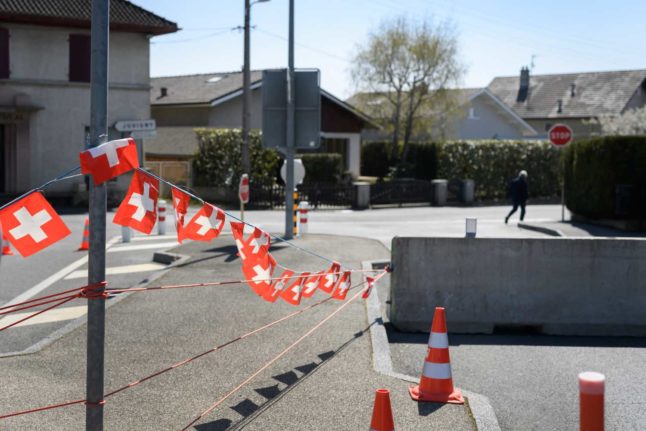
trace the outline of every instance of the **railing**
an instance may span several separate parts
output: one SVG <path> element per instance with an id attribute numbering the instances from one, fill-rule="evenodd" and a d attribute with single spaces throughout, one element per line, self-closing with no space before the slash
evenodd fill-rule
<path id="1" fill-rule="evenodd" d="M 370 185 L 370 201 L 371 205 L 380 205 L 397 204 L 399 205 L 411 203 L 430 203 L 432 198 L 432 187 L 430 181 L 416 180 L 397 180 L 395 181 L 378 183 Z"/>

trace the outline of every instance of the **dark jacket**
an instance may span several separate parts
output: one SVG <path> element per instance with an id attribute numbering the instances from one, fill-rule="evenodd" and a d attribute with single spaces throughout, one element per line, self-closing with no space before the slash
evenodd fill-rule
<path id="1" fill-rule="evenodd" d="M 528 196 L 528 188 L 526 178 L 523 176 L 519 176 L 511 181 L 510 188 L 510 196 L 513 202 L 518 203 L 523 203 L 527 200 Z"/>

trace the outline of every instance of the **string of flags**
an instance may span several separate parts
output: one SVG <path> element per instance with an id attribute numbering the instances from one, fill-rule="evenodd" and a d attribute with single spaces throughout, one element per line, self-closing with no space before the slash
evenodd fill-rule
<path id="1" fill-rule="evenodd" d="M 344 301 L 351 286 L 351 271 L 342 271 L 339 262 L 333 262 L 327 270 L 314 273 L 294 271 L 279 265 L 270 252 L 271 236 L 260 228 L 242 222 L 230 221 L 230 226 L 242 265 L 242 272 L 250 288 L 259 296 L 269 302 L 275 302 L 279 297 L 290 304 L 299 305 L 302 298 L 309 298 L 318 290 L 325 292 L 335 299 Z M 81 152 L 79 157 L 81 173 L 93 177 L 94 184 L 98 185 L 128 172 L 135 170 L 128 190 L 113 219 L 114 223 L 147 234 L 151 233 L 157 220 L 160 179 L 140 169 L 135 141 L 130 138 L 108 142 Z M 35 190 L 0 210 L 0 222 L 2 233 L 23 257 L 27 257 L 44 249 L 69 235 L 70 230 L 39 190 Z M 178 243 L 188 240 L 209 242 L 218 237 L 225 226 L 226 214 L 222 209 L 204 201 L 199 211 L 186 223 L 186 219 L 191 195 L 166 180 L 162 180 L 170 185 L 175 219 Z M 366 277 L 367 287 L 362 297 L 368 298 L 375 278 Z M 275 276 L 277 269 L 283 272 Z"/>

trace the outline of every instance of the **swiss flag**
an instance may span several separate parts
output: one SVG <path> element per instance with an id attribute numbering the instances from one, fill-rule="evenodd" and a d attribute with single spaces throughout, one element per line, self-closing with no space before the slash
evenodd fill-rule
<path id="1" fill-rule="evenodd" d="M 212 205 L 205 203 L 201 209 L 195 215 L 183 229 L 182 237 L 198 241 L 210 241 L 218 236 L 221 232 L 224 226 L 225 220 L 225 213 L 220 209 Z"/>
<path id="2" fill-rule="evenodd" d="M 332 293 L 332 298 L 340 300 L 344 300 L 346 297 L 351 284 L 351 272 L 346 270 L 343 274 L 333 294 Z"/>
<path id="3" fill-rule="evenodd" d="M 333 262 L 331 266 L 324 276 L 321 277 L 318 288 L 328 294 L 332 292 L 339 279 L 340 275 L 340 270 L 341 268 L 339 263 Z"/>
<path id="4" fill-rule="evenodd" d="M 322 270 L 306 279 L 303 284 L 303 290 L 302 297 L 308 298 L 312 296 L 315 292 L 319 286 L 320 280 L 324 273 Z"/>
<path id="5" fill-rule="evenodd" d="M 261 259 L 268 254 L 270 243 L 270 235 L 259 228 L 254 227 L 253 231 L 246 239 L 244 235 L 245 224 L 240 222 L 232 222 L 230 223 L 233 236 L 239 252 L 238 254 L 243 261 L 250 259 L 255 260 Z"/>
<path id="6" fill-rule="evenodd" d="M 63 221 L 40 192 L 34 192 L 0 211 L 0 224 L 2 228 L 2 232 L 23 257 L 27 257 L 70 235 L 70 231 Z"/>
<path id="7" fill-rule="evenodd" d="M 302 295 L 302 286 L 305 279 L 309 276 L 310 272 L 302 272 L 299 277 L 295 278 L 293 282 L 288 286 L 284 288 L 280 296 L 284 300 L 289 303 L 293 305 L 299 305 L 301 301 Z"/>
<path id="8" fill-rule="evenodd" d="M 366 277 L 366 280 L 367 286 L 365 290 L 362 295 L 362 299 L 367 299 L 369 296 L 374 286 L 375 280 L 373 277 Z"/>
<path id="9" fill-rule="evenodd" d="M 157 219 L 157 204 L 159 189 L 159 181 L 155 178 L 140 171 L 136 171 L 132 179 L 130 186 L 126 195 L 119 207 L 113 220 L 114 223 L 124 226 L 128 226 L 136 230 L 149 235 L 153 229 Z"/>
<path id="10" fill-rule="evenodd" d="M 291 277 L 294 275 L 294 271 L 288 270 L 290 269 L 285 269 L 282 275 L 276 280 L 272 283 L 271 288 L 267 290 L 262 298 L 269 302 L 275 302 L 285 288 L 289 282 Z"/>
<path id="11" fill-rule="evenodd" d="M 243 262 L 242 271 L 245 277 L 247 283 L 257 295 L 264 297 L 271 288 L 273 273 L 277 264 L 273 257 L 269 254 L 260 259 Z"/>
<path id="12" fill-rule="evenodd" d="M 110 141 L 89 149 L 80 153 L 80 165 L 82 174 L 92 174 L 95 185 L 101 184 L 110 179 L 116 177 L 133 169 L 139 167 L 136 142 L 131 138 Z"/>
<path id="13" fill-rule="evenodd" d="M 178 242 L 181 243 L 184 238 L 184 219 L 187 212 L 190 201 L 190 196 L 176 187 L 172 187 L 171 191 L 172 195 L 173 206 L 175 214 L 175 220 Z"/>

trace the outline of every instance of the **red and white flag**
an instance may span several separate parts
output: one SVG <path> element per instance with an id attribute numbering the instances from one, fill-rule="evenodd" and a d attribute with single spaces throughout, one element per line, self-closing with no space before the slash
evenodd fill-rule
<path id="1" fill-rule="evenodd" d="M 240 222 L 230 222 L 232 232 L 238 251 L 239 256 L 244 262 L 248 259 L 255 260 L 261 259 L 268 254 L 270 243 L 270 235 L 259 228 L 255 227 L 246 239 L 244 234 L 245 224 Z"/>
<path id="2" fill-rule="evenodd" d="M 315 292 L 319 286 L 321 278 L 325 272 L 321 271 L 306 279 L 303 284 L 303 290 L 302 297 L 308 298 L 312 296 Z"/>
<path id="3" fill-rule="evenodd" d="M 225 215 L 224 211 L 212 205 L 205 203 L 201 209 L 195 215 L 186 225 L 182 230 L 182 237 L 198 241 L 203 241 L 208 242 L 220 235 L 225 223 Z"/>
<path id="4" fill-rule="evenodd" d="M 271 288 L 272 286 L 272 279 L 275 268 L 277 264 L 273 257 L 269 254 L 268 254 L 262 258 L 252 261 L 250 260 L 243 262 L 242 271 L 245 277 L 247 283 L 257 295 L 264 297 Z"/>
<path id="5" fill-rule="evenodd" d="M 345 271 L 342 276 L 333 294 L 332 293 L 332 298 L 340 300 L 345 300 L 351 284 L 351 271 Z"/>
<path id="6" fill-rule="evenodd" d="M 157 203 L 159 191 L 159 181 L 155 178 L 140 171 L 136 171 L 132 179 L 130 186 L 126 195 L 119 207 L 113 220 L 114 223 L 124 226 L 128 226 L 136 230 L 146 234 L 150 234 L 154 228 L 157 218 Z"/>
<path id="7" fill-rule="evenodd" d="M 271 288 L 267 290 L 263 296 L 265 300 L 272 303 L 276 301 L 290 281 L 291 277 L 294 275 L 294 271 L 288 270 L 290 269 L 285 269 L 282 275 L 277 279 L 272 282 Z"/>
<path id="8" fill-rule="evenodd" d="M 367 276 L 366 279 L 367 286 L 365 290 L 362 295 L 362 299 L 367 299 L 369 296 L 373 288 L 375 283 L 375 279 L 372 277 Z"/>
<path id="9" fill-rule="evenodd" d="M 340 270 L 341 268 L 339 263 L 333 262 L 331 266 L 327 272 L 321 277 L 318 288 L 324 292 L 328 293 L 332 293 L 340 277 Z"/>
<path id="10" fill-rule="evenodd" d="M 299 277 L 295 278 L 293 282 L 285 288 L 283 290 L 280 296 L 284 300 L 289 303 L 293 305 L 299 305 L 301 301 L 302 295 L 302 289 L 304 281 L 309 275 L 309 272 L 302 272 Z"/>
<path id="11" fill-rule="evenodd" d="M 139 164 L 135 140 L 131 138 L 110 141 L 89 149 L 80 153 L 80 160 L 81 172 L 84 174 L 92 174 L 95 185 L 101 184 L 110 179 L 116 177 L 133 169 L 137 168 Z"/>
<path id="12" fill-rule="evenodd" d="M 190 195 L 182 191 L 178 188 L 172 187 L 171 191 L 172 195 L 173 206 L 175 214 L 175 220 L 178 242 L 181 243 L 184 238 L 184 220 L 187 213 L 190 200 Z"/>
<path id="13" fill-rule="evenodd" d="M 27 257 L 55 243 L 70 234 L 70 230 L 40 192 L 34 192 L 0 211 L 0 224 L 2 228 L 2 232 L 23 257 Z"/>

